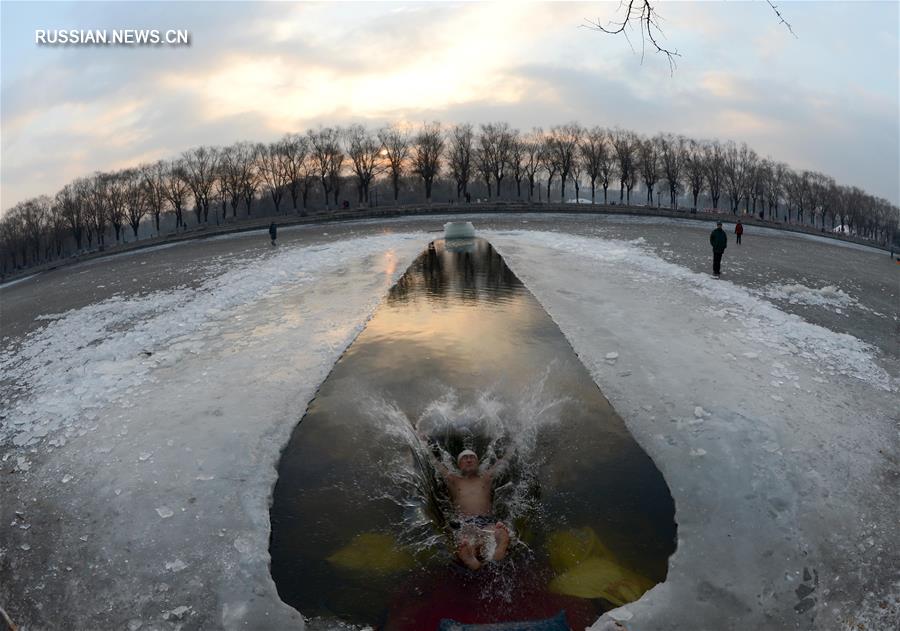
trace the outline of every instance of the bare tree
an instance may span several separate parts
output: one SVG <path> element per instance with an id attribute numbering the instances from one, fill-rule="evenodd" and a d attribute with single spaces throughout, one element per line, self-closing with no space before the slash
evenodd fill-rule
<path id="1" fill-rule="evenodd" d="M 309 194 L 316 180 L 316 162 L 312 155 L 308 155 L 301 165 L 299 184 L 300 195 L 302 201 L 303 215 L 306 211 L 308 206 L 308 200 Z"/>
<path id="2" fill-rule="evenodd" d="M 600 181 L 604 194 L 604 205 L 608 204 L 608 189 L 613 178 L 617 161 L 615 152 L 612 144 L 610 132 L 606 131 L 606 139 L 601 148 L 599 166 L 600 164 Z"/>
<path id="3" fill-rule="evenodd" d="M 347 129 L 348 149 L 354 173 L 357 177 L 358 187 L 358 203 L 369 205 L 369 193 L 371 184 L 377 175 L 383 171 L 384 162 L 381 153 L 381 145 L 376 138 L 362 125 L 354 125 Z"/>
<path id="4" fill-rule="evenodd" d="M 686 140 L 681 136 L 674 136 L 670 135 L 659 136 L 660 155 L 665 179 L 668 184 L 670 199 L 670 206 L 677 211 L 677 201 L 681 191 L 682 178 L 685 170 L 686 154 Z"/>
<path id="5" fill-rule="evenodd" d="M 211 193 L 216 180 L 217 157 L 214 151 L 206 147 L 197 147 L 183 153 L 181 166 L 184 170 L 185 180 L 193 195 L 198 224 L 202 222 L 208 222 L 208 216 Z"/>
<path id="6" fill-rule="evenodd" d="M 576 147 L 576 155 L 574 160 L 573 158 L 570 168 L 570 175 L 575 191 L 575 204 L 581 204 L 580 192 L 582 177 L 585 171 L 585 165 L 578 149 Z"/>
<path id="7" fill-rule="evenodd" d="M 293 211 L 298 212 L 298 198 L 303 187 L 306 174 L 307 159 L 309 151 L 309 145 L 307 137 L 301 134 L 286 134 L 282 141 L 282 146 L 284 153 L 284 165 L 288 191 L 291 197 Z M 301 214 L 305 214 L 306 204 L 306 197 L 304 194 Z M 307 189 L 310 184 L 306 182 Z"/>
<path id="8" fill-rule="evenodd" d="M 0 237 L 3 243 L 3 250 L 9 258 L 8 260 L 12 269 L 27 266 L 27 238 L 20 207 L 17 203 L 0 219 Z M 17 254 L 21 254 L 22 261 L 20 266 Z M 4 268 L 8 259 L 4 256 Z"/>
<path id="9" fill-rule="evenodd" d="M 245 209 L 248 216 L 251 215 L 253 202 L 257 191 L 262 183 L 262 176 L 260 170 L 258 149 L 257 145 L 251 145 L 242 156 L 242 161 L 243 167 L 240 172 L 240 189 L 245 205 Z"/>
<path id="10" fill-rule="evenodd" d="M 698 205 L 698 199 L 703 189 L 705 178 L 705 166 L 703 152 L 701 145 L 695 140 L 688 141 L 685 149 L 684 158 L 685 180 L 690 190 L 693 201 L 692 209 L 696 212 Z"/>
<path id="11" fill-rule="evenodd" d="M 578 146 L 582 130 L 576 122 L 554 127 L 551 130 L 548 145 L 550 151 L 551 159 L 555 162 L 556 168 L 560 174 L 561 188 L 561 200 L 564 201 L 565 195 L 566 182 L 569 177 L 578 157 Z"/>
<path id="12" fill-rule="evenodd" d="M 550 197 L 553 178 L 557 173 L 559 168 L 557 159 L 552 147 L 551 135 L 544 135 L 541 141 L 539 155 L 539 162 L 540 166 L 547 174 L 547 181 L 546 185 L 547 191 L 547 202 L 550 202 Z"/>
<path id="13" fill-rule="evenodd" d="M 54 198 L 51 202 L 48 209 L 48 214 L 46 226 L 48 234 L 47 253 L 45 258 L 49 259 L 54 258 L 59 258 L 62 254 L 64 242 L 66 238 L 67 224 L 63 206 L 59 202 L 59 198 Z"/>
<path id="14" fill-rule="evenodd" d="M 35 198 L 31 198 L 18 203 L 11 212 L 15 212 L 19 217 L 24 238 L 31 250 L 32 264 L 37 264 L 41 258 L 41 243 L 45 233 L 49 216 L 51 201 L 48 196 L 40 196 Z M 23 250 L 23 263 L 25 260 L 25 255 Z"/>
<path id="15" fill-rule="evenodd" d="M 653 189 L 660 176 L 660 161 L 659 159 L 660 139 L 647 138 L 638 141 L 637 150 L 638 159 L 637 166 L 643 180 L 646 190 L 646 201 L 648 206 L 653 206 Z"/>
<path id="16" fill-rule="evenodd" d="M 456 196 L 458 200 L 467 194 L 468 184 L 471 179 L 473 167 L 474 135 L 473 125 L 467 124 L 456 125 L 450 129 L 447 161 L 450 174 L 456 184 Z"/>
<path id="17" fill-rule="evenodd" d="M 606 134 L 600 127 L 595 127 L 585 132 L 579 146 L 580 159 L 589 178 L 591 191 L 591 204 L 595 203 L 596 184 L 601 175 L 602 166 L 601 168 L 602 156 L 606 148 Z"/>
<path id="18" fill-rule="evenodd" d="M 337 131 L 338 137 L 338 142 L 336 146 L 336 150 L 331 155 L 328 170 L 328 177 L 331 183 L 331 187 L 333 192 L 335 207 L 338 208 L 338 199 L 340 190 L 342 173 L 345 160 L 345 155 L 341 147 L 340 139 L 343 132 L 338 127 Z"/>
<path id="19" fill-rule="evenodd" d="M 528 192 L 528 197 L 529 201 L 533 201 L 537 173 L 541 168 L 540 161 L 543 133 L 542 128 L 534 128 L 530 133 L 525 136 L 522 143 L 524 154 L 523 163 L 524 173 L 529 185 Z"/>
<path id="20" fill-rule="evenodd" d="M 718 211 L 721 191 L 724 186 L 725 176 L 725 163 L 724 152 L 718 141 L 714 141 L 703 146 L 706 179 L 712 204 L 714 209 Z"/>
<path id="21" fill-rule="evenodd" d="M 147 209 L 153 216 L 157 237 L 160 233 L 160 217 L 166 205 L 166 165 L 162 160 L 155 163 L 139 167 L 140 176 L 146 193 Z"/>
<path id="22" fill-rule="evenodd" d="M 636 177 L 636 156 L 640 141 L 635 133 L 616 129 L 609 135 L 616 155 L 618 171 L 620 182 L 620 204 L 624 200 L 630 204 L 630 191 L 633 187 Z M 625 191 L 627 187 L 629 197 L 625 200 Z"/>
<path id="23" fill-rule="evenodd" d="M 774 216 L 777 220 L 778 214 L 779 204 L 785 193 L 784 191 L 786 175 L 788 171 L 787 165 L 783 163 L 775 163 L 770 165 L 767 174 L 766 200 L 768 207 L 768 213 L 770 218 Z"/>
<path id="24" fill-rule="evenodd" d="M 171 205 L 176 216 L 176 229 L 180 227 L 186 227 L 183 215 L 185 204 L 188 196 L 191 190 L 188 182 L 189 176 L 183 159 L 179 159 L 170 163 L 166 171 L 165 184 L 165 196 Z"/>
<path id="25" fill-rule="evenodd" d="M 799 174 L 796 182 L 797 190 L 797 209 L 797 221 L 802 224 L 808 217 L 807 212 L 813 199 L 813 175 L 811 171 L 805 170 Z"/>
<path id="26" fill-rule="evenodd" d="M 425 195 L 427 203 L 431 201 L 432 186 L 434 178 L 440 173 L 441 165 L 441 157 L 443 153 L 445 143 L 439 121 L 424 125 L 415 137 L 413 145 L 412 160 L 412 171 L 422 177 L 425 187 Z"/>
<path id="27" fill-rule="evenodd" d="M 117 244 L 122 236 L 122 230 L 126 221 L 126 177 L 124 172 L 98 174 L 102 184 L 102 193 L 105 199 L 105 208 L 108 219 L 114 230 Z"/>
<path id="28" fill-rule="evenodd" d="M 492 189 L 493 165 L 491 151 L 488 140 L 483 132 L 478 137 L 478 142 L 474 153 L 476 169 L 484 182 L 487 190 L 488 199 L 492 198 Z"/>
<path id="29" fill-rule="evenodd" d="M 243 197 L 244 191 L 244 183 L 247 171 L 255 168 L 256 152 L 255 145 L 245 142 L 238 142 L 223 149 L 220 154 L 221 160 L 221 175 L 226 183 L 226 190 L 233 217 L 237 217 L 237 209 Z"/>
<path id="30" fill-rule="evenodd" d="M 55 202 L 66 222 L 73 236 L 77 250 L 81 251 L 86 221 L 85 212 L 85 179 L 79 179 L 65 185 L 57 194 Z"/>
<path id="31" fill-rule="evenodd" d="M 329 127 L 308 132 L 309 139 L 318 177 L 322 185 L 323 193 L 327 207 L 329 207 L 330 193 L 335 195 L 335 205 L 337 205 L 337 200 L 340 170 L 344 160 L 343 153 L 340 143 L 340 131 L 336 128 Z"/>
<path id="32" fill-rule="evenodd" d="M 518 130 L 512 130 L 511 133 L 509 164 L 513 179 L 516 184 L 516 193 L 517 199 L 521 199 L 522 195 L 521 184 L 526 175 L 526 161 L 528 157 L 528 147 Z"/>
<path id="33" fill-rule="evenodd" d="M 288 174 L 285 166 L 286 156 L 286 150 L 281 140 L 267 144 L 259 143 L 256 148 L 257 156 L 257 161 L 260 178 L 268 191 L 275 207 L 276 212 L 280 214 L 280 206 L 288 181 Z"/>
<path id="34" fill-rule="evenodd" d="M 142 220 L 148 211 L 148 206 L 147 191 L 144 184 L 141 172 L 137 169 L 125 171 L 121 175 L 123 185 L 125 209 L 129 224 L 133 231 L 134 238 L 137 239 L 139 227 Z"/>
<path id="35" fill-rule="evenodd" d="M 232 193 L 228 176 L 226 162 L 228 159 L 229 147 L 215 149 L 216 154 L 215 181 L 214 189 L 220 203 L 222 224 L 227 219 L 227 205 Z M 216 219 L 217 225 L 219 224 L 218 213 Z"/>
<path id="36" fill-rule="evenodd" d="M 743 142 L 739 148 L 734 142 L 730 142 L 725 145 L 724 156 L 724 171 L 726 188 L 731 200 L 731 210 L 734 215 L 739 211 L 741 199 L 748 194 L 750 177 L 757 161 L 756 153 Z"/>
<path id="37" fill-rule="evenodd" d="M 394 202 L 398 201 L 400 180 L 404 173 L 410 156 L 410 147 L 411 141 L 408 133 L 397 126 L 381 128 L 378 133 L 378 138 L 382 145 L 387 160 L 394 193 Z"/>
<path id="38" fill-rule="evenodd" d="M 813 226 L 815 227 L 817 218 L 819 219 L 820 227 L 825 228 L 825 218 L 833 212 L 834 200 L 834 191 L 836 184 L 833 179 L 823 174 L 813 171 L 810 175 L 810 213 Z"/>
<path id="39" fill-rule="evenodd" d="M 501 186 L 510 164 L 513 139 L 513 133 L 508 124 L 504 122 L 499 122 L 481 126 L 480 142 L 484 155 L 490 166 L 490 172 L 496 183 L 497 197 L 501 197 Z"/>

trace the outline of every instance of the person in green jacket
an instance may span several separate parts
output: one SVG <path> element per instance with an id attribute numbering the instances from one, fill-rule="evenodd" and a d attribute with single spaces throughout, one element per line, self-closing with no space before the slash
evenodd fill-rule
<path id="1" fill-rule="evenodd" d="M 717 222 L 717 228 L 712 231 L 710 237 L 710 243 L 713 249 L 713 275 L 718 278 L 721 271 L 721 262 L 722 256 L 727 246 L 727 236 L 722 227 L 722 222 Z"/>

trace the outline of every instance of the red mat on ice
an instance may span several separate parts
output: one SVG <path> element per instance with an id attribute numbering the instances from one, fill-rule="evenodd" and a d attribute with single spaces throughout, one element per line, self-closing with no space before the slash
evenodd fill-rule
<path id="1" fill-rule="evenodd" d="M 516 578 L 509 602 L 502 598 L 483 598 L 478 594 L 489 593 L 490 576 L 460 571 L 447 572 L 402 590 L 390 608 L 385 631 L 435 631 L 441 619 L 448 618 L 463 623 L 490 623 L 512 621 L 537 620 L 551 617 L 565 609 L 568 623 L 573 630 L 582 631 L 599 617 L 600 613 L 592 601 L 546 592 L 546 581 L 537 576 Z"/>

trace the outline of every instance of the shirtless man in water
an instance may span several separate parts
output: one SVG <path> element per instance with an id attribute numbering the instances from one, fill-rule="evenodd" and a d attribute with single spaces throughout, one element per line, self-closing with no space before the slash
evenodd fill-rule
<path id="1" fill-rule="evenodd" d="M 484 472 L 479 471 L 479 463 L 477 455 L 472 450 L 463 450 L 457 457 L 459 473 L 449 470 L 443 463 L 437 462 L 437 467 L 448 487 L 460 524 L 457 535 L 457 556 L 469 569 L 478 570 L 486 561 L 499 561 L 506 556 L 510 538 L 508 527 L 492 515 L 492 502 L 494 474 L 507 462 L 503 458 Z M 493 535 L 493 552 L 484 540 L 486 536 Z"/>

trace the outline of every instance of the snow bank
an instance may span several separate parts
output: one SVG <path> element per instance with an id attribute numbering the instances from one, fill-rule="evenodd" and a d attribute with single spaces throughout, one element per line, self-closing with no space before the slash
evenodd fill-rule
<path id="1" fill-rule="evenodd" d="M 254 302 L 286 285 L 303 285 L 340 267 L 348 258 L 372 255 L 398 242 L 397 236 L 347 240 L 330 247 L 284 249 L 273 256 L 261 255 L 254 260 L 239 262 L 222 274 L 209 279 L 196 288 L 183 288 L 127 298 L 119 296 L 64 313 L 38 316 L 49 324 L 29 334 L 23 343 L 0 350 L 0 372 L 18 384 L 2 398 L 6 419 L 0 425 L 0 445 L 10 439 L 17 446 L 31 446 L 63 429 L 66 438 L 86 433 L 86 425 L 96 418 L 96 411 L 110 404 L 131 399 L 147 381 L 153 381 L 156 368 L 174 365 L 188 355 L 202 354 L 209 342 L 221 334 L 221 327 L 235 308 Z M 400 237 L 399 242 L 415 237 Z"/>
<path id="2" fill-rule="evenodd" d="M 816 372 L 826 375 L 849 375 L 885 391 L 896 391 L 899 383 L 877 363 L 878 349 L 850 335 L 835 332 L 804 320 L 799 316 L 787 313 L 745 288 L 663 260 L 647 249 L 641 248 L 645 241 L 641 238 L 629 241 L 574 236 L 553 232 L 498 232 L 493 234 L 514 236 L 540 246 L 563 251 L 600 262 L 617 273 L 631 276 L 642 283 L 659 281 L 673 283 L 710 301 L 702 303 L 707 313 L 734 324 L 733 334 L 744 342 L 748 348 L 767 348 L 779 354 L 804 358 Z M 826 287 L 815 293 L 823 304 L 832 304 L 839 300 L 855 303 L 848 295 L 835 288 Z M 812 291 L 795 295 L 812 295 Z"/>
<path id="3" fill-rule="evenodd" d="M 801 284 L 776 284 L 766 287 L 763 291 L 764 295 L 770 298 L 787 301 L 792 304 L 801 304 L 830 307 L 845 308 L 853 306 L 858 307 L 860 302 L 834 285 L 824 286 L 818 289 L 808 287 Z"/>

